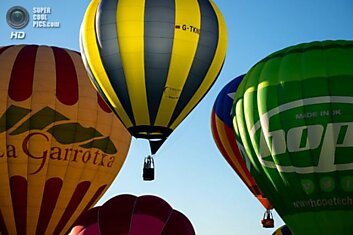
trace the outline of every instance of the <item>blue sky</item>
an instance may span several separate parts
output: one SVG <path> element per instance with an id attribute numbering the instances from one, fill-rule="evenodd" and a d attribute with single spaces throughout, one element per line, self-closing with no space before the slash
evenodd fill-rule
<path id="1" fill-rule="evenodd" d="M 301 0 L 291 1 L 269 0 L 265 1 L 257 0 L 213 0 L 224 15 L 228 30 L 228 46 L 226 60 L 222 71 L 217 81 L 208 94 L 197 107 L 172 134 L 159 151 L 155 157 L 156 169 L 156 180 L 152 182 L 144 182 L 141 176 L 143 158 L 150 152 L 146 141 L 138 139 L 133 140 L 128 157 L 122 169 L 113 184 L 98 204 L 102 204 L 107 200 L 117 194 L 128 193 L 136 195 L 151 194 L 162 197 L 174 208 L 182 212 L 191 220 L 198 235 L 270 235 L 275 229 L 263 229 L 260 224 L 264 209 L 248 190 L 221 156 L 213 141 L 210 128 L 210 116 L 213 103 L 218 93 L 226 83 L 235 77 L 246 72 L 258 61 L 269 54 L 285 47 L 304 42 L 332 39 L 348 39 L 353 40 L 353 0 Z M 22 0 L 0 0 L 0 45 L 17 44 L 44 44 L 79 50 L 78 36 L 80 24 L 86 8 L 90 4 L 88 0 L 75 1 L 71 0 L 38 0 L 34 1 Z M 24 31 L 27 37 L 23 40 L 10 40 L 11 29 L 6 22 L 6 11 L 14 5 L 21 5 L 30 11 L 34 7 L 46 6 L 51 8 L 52 12 L 49 16 L 49 21 L 60 21 L 60 28 L 52 29 L 40 29 L 32 27 L 32 19 Z M 275 214 L 275 227 L 281 226 L 284 222 Z"/>

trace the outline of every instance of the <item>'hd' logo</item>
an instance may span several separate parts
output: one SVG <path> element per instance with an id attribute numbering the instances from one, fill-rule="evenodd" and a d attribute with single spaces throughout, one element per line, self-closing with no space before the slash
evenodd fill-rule
<path id="1" fill-rule="evenodd" d="M 13 39 L 24 39 L 26 35 L 25 32 L 19 31 L 21 32 L 13 31 L 12 31 L 10 35 L 10 38 Z"/>
<path id="2" fill-rule="evenodd" d="M 10 8 L 7 12 L 6 17 L 7 22 L 10 27 L 17 30 L 22 29 L 27 26 L 27 25 L 29 21 L 29 15 L 28 11 L 24 8 L 20 6 L 15 6 Z M 12 39 L 24 39 L 26 35 L 25 32 L 19 31 L 12 31 L 10 35 L 11 40 Z"/>

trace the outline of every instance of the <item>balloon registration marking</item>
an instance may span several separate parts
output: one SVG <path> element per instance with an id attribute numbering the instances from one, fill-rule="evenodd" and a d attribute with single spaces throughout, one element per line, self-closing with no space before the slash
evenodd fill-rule
<path id="1" fill-rule="evenodd" d="M 199 27 L 184 24 L 182 25 L 176 25 L 175 28 L 178 29 L 183 29 L 181 30 L 191 32 L 193 33 L 200 34 L 200 30 L 201 32 L 200 28 L 197 28 Z"/>
<path id="2" fill-rule="evenodd" d="M 264 166 L 270 168 L 277 168 L 280 172 L 304 174 L 318 172 L 323 173 L 327 172 L 353 170 L 353 163 L 335 164 L 335 153 L 336 147 L 353 147 L 353 122 L 327 123 L 327 126 L 317 125 L 300 126 L 292 128 L 287 131 L 279 129 L 269 132 L 269 126 L 270 118 L 285 111 L 303 106 L 327 103 L 353 104 L 353 97 L 339 96 L 324 96 L 304 99 L 283 104 L 261 115 L 260 120 L 254 124 L 250 131 L 251 141 L 255 143 L 255 136 L 258 130 L 262 130 L 260 134 L 260 148 L 255 150 L 260 163 Z M 282 166 L 271 161 L 264 160 L 264 158 L 270 156 L 271 151 L 273 156 L 289 152 L 297 152 L 316 149 L 321 145 L 322 143 L 322 148 L 320 152 L 319 161 L 317 166 L 302 167 L 290 166 Z M 341 110 L 333 110 L 329 111 L 325 110 L 318 113 L 309 113 L 296 115 L 296 118 L 313 118 L 317 116 L 342 115 Z M 307 133 L 305 146 L 301 146 L 301 141 L 305 130 Z M 344 135 L 343 141 L 339 136 L 343 133 Z M 270 137 L 272 140 L 272 145 L 269 150 L 270 142 Z"/>

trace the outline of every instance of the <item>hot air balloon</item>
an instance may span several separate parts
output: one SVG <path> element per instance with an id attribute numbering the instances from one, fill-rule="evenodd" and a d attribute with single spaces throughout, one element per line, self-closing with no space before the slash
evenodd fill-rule
<path id="1" fill-rule="evenodd" d="M 304 43 L 283 49 L 270 55 L 259 62 L 251 68 L 238 88 L 234 101 L 233 110 L 235 115 L 233 121 L 237 137 L 241 140 L 248 155 L 257 172 L 254 177 L 259 187 L 269 199 L 276 210 L 294 234 L 307 235 L 335 235 L 349 234 L 353 233 L 353 157 L 353 41 L 338 40 Z"/>
<path id="2" fill-rule="evenodd" d="M 81 26 L 80 40 L 83 61 L 92 81 L 103 98 L 110 106 L 133 136 L 149 140 L 152 156 L 156 153 L 166 139 L 206 94 L 216 79 L 224 62 L 227 43 L 227 35 L 225 23 L 221 13 L 214 3 L 210 0 L 199 1 L 195 0 L 184 1 L 178 0 L 140 0 L 113 0 L 107 1 L 93 0 L 89 6 Z"/>
<path id="3" fill-rule="evenodd" d="M 291 231 L 289 229 L 286 225 L 284 225 L 280 227 L 275 231 L 274 231 L 272 235 L 292 235 Z"/>
<path id="4" fill-rule="evenodd" d="M 224 158 L 250 190 L 262 204 L 266 209 L 264 221 L 267 219 L 267 215 L 269 215 L 272 208 L 271 204 L 258 187 L 250 173 L 251 169 L 251 165 L 247 157 L 244 149 L 239 149 L 233 128 L 232 117 L 231 113 L 233 104 L 234 96 L 238 87 L 244 76 L 242 74 L 225 85 L 217 96 L 212 109 L 211 118 L 211 129 L 214 140 L 219 150 L 222 154 Z M 272 226 L 268 226 L 273 228 L 273 220 L 271 217 L 269 222 L 272 222 Z M 242 144 L 238 145 L 242 147 Z"/>
<path id="5" fill-rule="evenodd" d="M 0 192 L 1 230 L 3 234 L 59 234 L 65 232 L 74 223 L 81 212 L 92 207 L 107 189 L 118 173 L 126 157 L 131 141 L 131 136 L 96 92 L 89 79 L 85 70 L 79 53 L 74 51 L 56 47 L 29 45 L 0 47 L 0 69 L 1 73 L 0 90 Z"/>
<path id="6" fill-rule="evenodd" d="M 109 235 L 113 234 L 118 235 L 122 235 L 126 234 L 133 235 L 191 235 L 195 235 L 194 229 L 188 218 L 180 212 L 172 208 L 166 201 L 159 197 L 151 195 L 138 196 L 140 197 L 127 194 L 123 194 L 112 198 L 102 205 L 103 206 L 93 208 L 84 213 L 74 225 L 69 235 Z"/>

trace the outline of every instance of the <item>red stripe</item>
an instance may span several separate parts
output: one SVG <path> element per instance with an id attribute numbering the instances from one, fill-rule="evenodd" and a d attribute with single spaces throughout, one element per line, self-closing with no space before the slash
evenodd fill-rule
<path id="1" fill-rule="evenodd" d="M 3 46 L 5 47 L 1 47 L 0 50 L 0 55 L 7 49 L 10 47 L 13 47 L 11 46 Z"/>
<path id="2" fill-rule="evenodd" d="M 12 69 L 8 93 L 11 98 L 16 101 L 23 101 L 29 98 L 32 94 L 32 90 L 34 74 L 36 55 L 37 50 L 38 46 L 34 45 L 29 45 L 31 46 L 26 46 L 21 49 L 17 56 Z"/>
<path id="3" fill-rule="evenodd" d="M 75 66 L 69 54 L 63 49 L 55 47 L 52 47 L 54 53 L 56 69 L 56 95 L 59 101 L 64 104 L 69 105 L 73 105 L 78 102 L 79 97 L 78 92 L 78 81 Z"/>
<path id="4" fill-rule="evenodd" d="M 84 209 L 81 213 L 80 215 L 74 224 L 75 226 L 78 222 L 79 223 L 80 218 L 84 217 L 86 212 L 91 208 L 96 201 L 102 194 L 107 186 L 108 185 L 102 185 L 96 192 Z M 69 234 L 72 228 L 71 226 L 71 228 L 64 234 Z M 98 219 L 97 217 L 96 219 Z"/>
<path id="5" fill-rule="evenodd" d="M 240 153 L 239 149 L 237 146 L 234 130 L 230 128 L 227 126 L 225 126 L 225 132 L 229 141 L 233 152 L 235 157 L 236 157 L 238 164 L 237 168 L 240 168 L 244 170 L 245 176 L 241 176 L 250 180 L 250 185 L 246 185 L 251 189 L 254 185 L 255 187 L 257 185 L 255 181 L 251 175 L 246 165 L 245 161 L 242 157 Z"/>
<path id="6" fill-rule="evenodd" d="M 108 113 L 111 113 L 112 112 L 110 108 L 109 107 L 101 97 L 97 91 L 97 97 L 98 103 L 102 110 Z"/>
<path id="7" fill-rule="evenodd" d="M 45 234 L 48 225 L 51 218 L 57 202 L 63 183 L 63 181 L 59 178 L 51 178 L 45 183 L 44 194 L 43 192 L 42 202 L 40 210 L 40 213 L 36 230 L 36 234 L 38 235 Z"/>
<path id="8" fill-rule="evenodd" d="M 97 99 L 98 103 L 102 110 L 108 113 L 111 113 L 112 112 L 108 105 L 105 102 L 101 97 L 98 92 L 97 94 Z M 81 58 L 81 54 L 80 53 L 76 51 L 71 51 L 73 52 L 80 56 Z"/>
<path id="9" fill-rule="evenodd" d="M 98 189 L 94 195 L 88 203 L 84 209 L 82 213 L 83 213 L 89 209 L 91 208 L 98 198 L 100 198 L 100 197 L 104 191 L 107 186 L 108 185 L 103 185 L 99 188 Z"/>
<path id="10" fill-rule="evenodd" d="M 8 233 L 6 225 L 4 221 L 3 216 L 1 212 L 1 209 L 0 212 L 0 234 L 2 235 L 6 235 L 10 234 Z"/>
<path id="11" fill-rule="evenodd" d="M 241 179 L 244 183 L 255 196 L 263 195 L 259 189 L 255 181 L 248 170 L 244 160 L 241 155 L 238 147 L 236 141 L 234 130 L 226 125 L 222 125 L 224 128 L 228 142 L 232 149 L 232 155 L 230 155 L 223 146 L 223 144 L 220 139 L 217 129 L 216 120 L 216 116 L 215 112 L 212 112 L 212 118 L 211 122 L 212 132 L 218 148 L 226 160 Z M 241 174 L 240 173 L 239 169 L 243 169 L 245 175 Z M 245 179 L 248 179 L 250 181 L 250 185 L 246 183 Z M 235 158 L 237 165 L 230 159 Z"/>
<path id="12" fill-rule="evenodd" d="M 222 141 L 221 141 L 217 127 L 216 120 L 216 115 L 214 111 L 213 111 L 211 115 L 211 128 L 213 136 L 213 137 L 218 148 L 221 153 L 230 166 L 235 170 L 236 170 L 236 167 L 230 159 L 226 150 L 223 146 Z"/>
<path id="13" fill-rule="evenodd" d="M 13 205 L 17 235 L 25 235 L 27 226 L 26 224 L 27 212 L 27 181 L 24 177 L 20 176 L 14 176 L 10 178 L 10 180 L 11 196 Z"/>
<path id="14" fill-rule="evenodd" d="M 78 206 L 87 192 L 90 186 L 90 182 L 89 181 L 85 181 L 78 184 L 63 214 L 58 224 L 55 229 L 54 234 L 60 234 L 72 215 L 76 210 Z"/>
<path id="15" fill-rule="evenodd" d="M 267 198 L 262 195 L 255 196 L 257 197 L 257 198 L 266 209 L 273 209 L 273 207 Z"/>
<path id="16" fill-rule="evenodd" d="M 78 227 L 82 226 L 83 227 L 81 230 L 81 231 L 91 225 L 99 223 L 98 222 L 98 214 L 101 207 L 99 206 L 92 208 L 84 213 L 81 214 L 74 224 L 72 228 L 74 227 Z M 70 231 L 72 231 L 72 229 L 70 229 L 66 234 L 70 234 Z M 78 232 L 73 234 L 79 234 L 80 231 L 76 231 Z"/>
<path id="17" fill-rule="evenodd" d="M 219 133 L 217 128 L 216 119 L 216 115 L 214 111 L 212 114 L 212 120 L 211 124 L 213 136 L 215 140 L 217 146 L 224 158 L 227 162 L 242 180 L 243 182 L 244 180 L 238 169 L 238 166 L 232 161 L 232 157 L 236 157 L 236 153 L 240 155 L 239 151 L 234 151 L 232 152 L 233 156 L 229 156 L 229 154 L 225 148 L 220 138 Z M 222 124 L 225 128 L 226 129 L 225 125 L 223 124 Z"/>
<path id="18" fill-rule="evenodd" d="M 229 127 L 225 125 L 224 127 L 227 138 L 230 144 L 235 157 L 236 157 L 238 164 L 235 168 L 240 168 L 244 170 L 245 175 L 242 175 L 237 172 L 239 176 L 247 186 L 251 192 L 255 195 L 264 206 L 267 210 L 268 209 L 272 207 L 271 205 L 265 197 L 258 186 L 247 167 L 245 162 L 241 155 L 238 147 L 237 146 L 234 130 Z M 245 180 L 243 179 L 247 178 L 249 182 L 250 180 L 250 184 L 247 184 Z M 260 200 L 259 198 L 264 198 L 264 200 Z"/>

